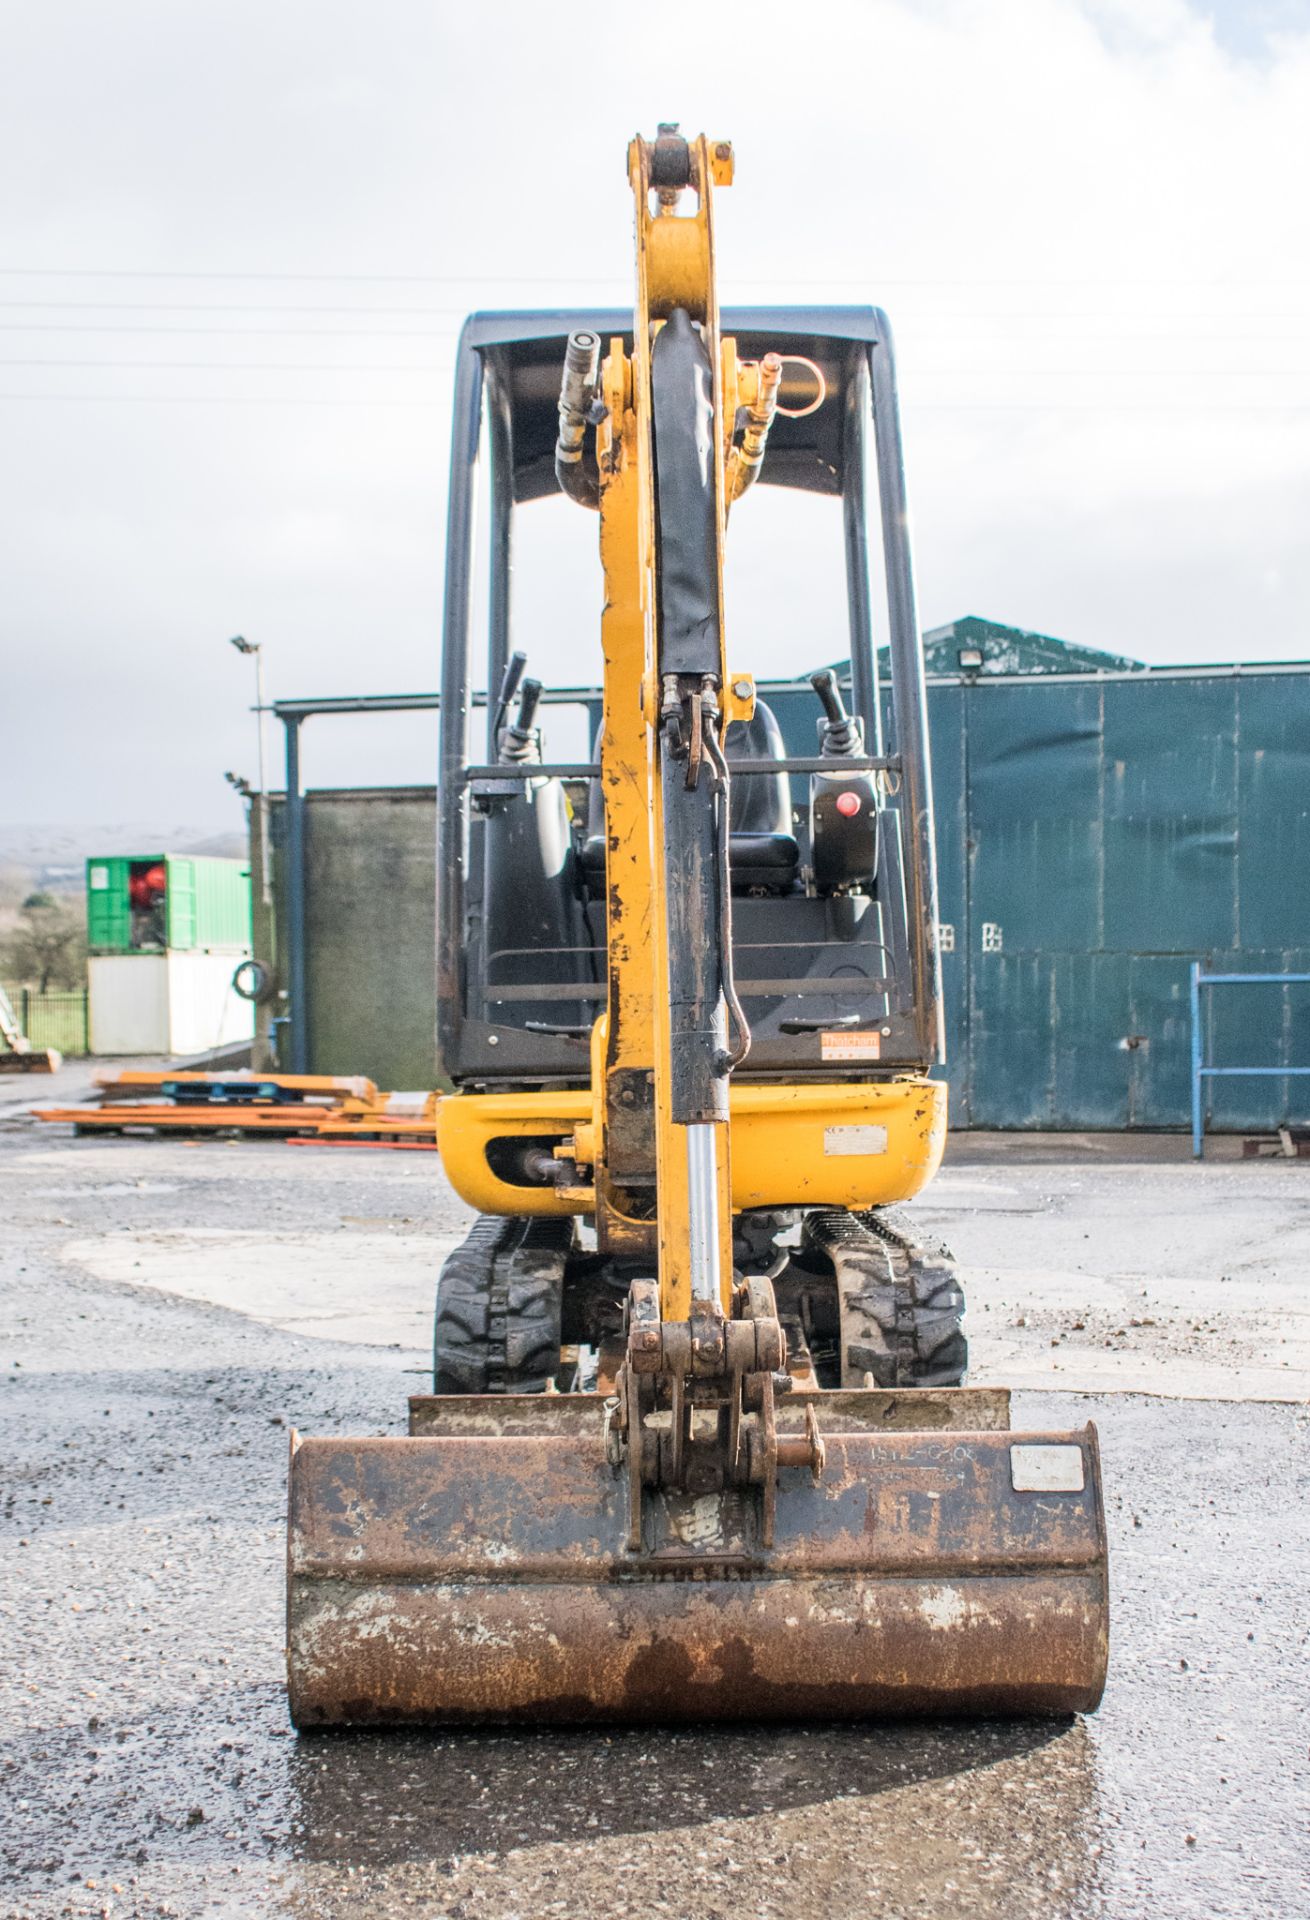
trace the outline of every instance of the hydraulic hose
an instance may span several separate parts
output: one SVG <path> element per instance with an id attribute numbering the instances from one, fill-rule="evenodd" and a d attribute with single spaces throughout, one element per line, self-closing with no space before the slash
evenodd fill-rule
<path id="1" fill-rule="evenodd" d="M 594 423 L 600 352 L 599 335 L 589 331 L 576 331 L 568 337 L 558 408 L 560 422 L 555 451 L 555 472 L 562 491 L 579 504 L 592 509 L 599 509 L 599 483 L 596 474 L 585 465 L 584 446 L 587 426 Z"/>
<path id="2" fill-rule="evenodd" d="M 780 355 L 771 352 L 765 355 L 759 364 L 757 400 L 746 409 L 742 440 L 731 455 L 726 492 L 730 503 L 739 498 L 755 481 L 763 463 L 770 428 L 776 413 L 783 361 Z"/>
<path id="3" fill-rule="evenodd" d="M 730 777 L 726 761 L 712 722 L 704 728 L 704 747 L 715 768 L 720 784 L 720 802 L 718 811 L 719 929 L 722 986 L 725 1000 L 736 1037 L 728 1052 L 729 1071 L 740 1067 L 748 1056 L 751 1045 L 751 1032 L 736 990 L 733 964 L 730 865 Z"/>

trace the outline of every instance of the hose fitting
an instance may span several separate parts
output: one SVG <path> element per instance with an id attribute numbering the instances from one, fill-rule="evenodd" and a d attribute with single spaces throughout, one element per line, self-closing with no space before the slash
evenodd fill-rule
<path id="1" fill-rule="evenodd" d="M 730 462 L 727 491 L 729 502 L 736 500 L 754 483 L 762 465 L 770 428 L 776 413 L 783 363 L 781 355 L 770 352 L 759 363 L 756 401 L 746 409 L 742 441 L 733 451 Z"/>
<path id="2" fill-rule="evenodd" d="M 586 467 L 584 453 L 586 428 L 595 422 L 600 354 L 600 337 L 591 331 L 576 331 L 568 337 L 558 408 L 560 424 L 555 452 L 555 472 L 562 491 L 579 504 L 596 510 L 599 506 L 599 484 L 596 475 Z"/>

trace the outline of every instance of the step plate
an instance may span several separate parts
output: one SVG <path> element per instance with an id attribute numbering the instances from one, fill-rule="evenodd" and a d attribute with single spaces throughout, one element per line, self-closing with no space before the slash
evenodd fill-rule
<path id="1" fill-rule="evenodd" d="M 1107 1648 L 1106 1554 L 1095 1429 L 1064 1433 L 852 1433 L 830 1437 L 822 1484 L 800 1469 L 780 1473 L 774 1548 L 759 1549 L 751 1495 L 661 1496 L 652 1500 L 642 1552 L 626 1553 L 626 1482 L 606 1466 L 601 1447 L 565 1435 L 293 1441 L 289 1527 L 288 1638 L 291 1711 L 299 1727 L 346 1724 L 613 1721 L 1048 1714 L 1092 1710 L 1102 1694 Z M 1040 1471 L 1043 1448 L 1058 1448 L 1052 1473 Z"/>

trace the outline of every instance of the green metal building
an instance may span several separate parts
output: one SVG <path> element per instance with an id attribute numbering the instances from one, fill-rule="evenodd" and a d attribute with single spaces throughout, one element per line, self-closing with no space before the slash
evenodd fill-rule
<path id="1" fill-rule="evenodd" d="M 1209 970 L 1285 974 L 1310 969 L 1310 665 L 1157 668 L 972 617 L 926 634 L 951 1116 L 956 1127 L 1051 1129 L 1186 1128 L 1189 1117 L 1189 969 L 1195 959 Z M 1207 1058 L 1217 1066 L 1310 1066 L 1310 987 L 1267 985 L 1214 991 L 1205 1004 Z M 1310 1081 L 1278 1077 L 1209 1082 L 1213 1126 L 1247 1131 L 1306 1116 Z M 808 688 L 785 700 L 769 693 L 792 752 L 814 751 L 814 704 Z"/>
<path id="2" fill-rule="evenodd" d="M 88 988 L 90 1049 L 95 1054 L 184 1057 L 243 1042 L 254 1035 L 251 1006 L 235 990 L 232 977 L 239 963 L 250 955 L 252 932 L 250 869 L 242 860 L 161 853 L 94 856 L 87 863 Z"/>
<path id="3" fill-rule="evenodd" d="M 97 856 L 87 860 L 87 908 L 88 950 L 94 954 L 125 953 L 144 949 L 249 951 L 251 940 L 250 870 L 246 863 L 232 858 L 162 854 Z M 147 890 L 162 896 L 157 908 L 151 910 L 135 903 L 134 888 L 138 897 Z M 147 888 L 151 875 L 161 875 L 159 885 Z"/>

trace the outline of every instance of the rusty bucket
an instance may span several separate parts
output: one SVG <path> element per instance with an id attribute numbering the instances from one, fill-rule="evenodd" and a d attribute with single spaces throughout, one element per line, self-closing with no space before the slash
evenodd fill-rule
<path id="1" fill-rule="evenodd" d="M 1100 1702 L 1107 1652 L 1107 1565 L 1096 1432 L 957 1431 L 924 1402 L 975 1419 L 988 1395 L 824 1394 L 828 1432 L 823 1475 L 784 1469 L 778 1479 L 773 1544 L 763 1548 L 749 1493 L 661 1494 L 650 1505 L 632 1551 L 625 1479 L 608 1460 L 597 1397 L 415 1402 L 411 1438 L 294 1439 L 290 1482 L 288 1644 L 291 1712 L 299 1727 L 414 1722 L 686 1721 L 714 1719 L 1059 1714 L 1091 1710 Z"/>

